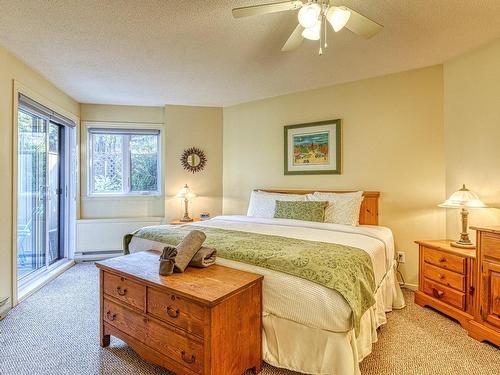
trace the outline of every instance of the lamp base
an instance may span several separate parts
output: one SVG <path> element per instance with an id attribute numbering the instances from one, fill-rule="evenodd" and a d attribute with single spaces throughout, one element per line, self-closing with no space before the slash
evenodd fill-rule
<path id="1" fill-rule="evenodd" d="M 193 220 L 194 219 L 187 217 L 183 217 L 185 218 L 181 218 L 180 221 L 183 222 L 192 222 Z"/>
<path id="2" fill-rule="evenodd" d="M 460 248 L 473 249 L 475 248 L 475 245 L 473 243 L 469 242 L 470 243 L 457 241 L 456 242 L 452 242 L 450 245 L 454 247 Z"/>

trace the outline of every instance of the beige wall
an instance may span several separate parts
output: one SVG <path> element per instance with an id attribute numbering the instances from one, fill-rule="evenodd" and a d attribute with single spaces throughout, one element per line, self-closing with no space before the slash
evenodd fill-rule
<path id="1" fill-rule="evenodd" d="M 112 197 L 89 197 L 87 193 L 87 164 L 88 160 L 86 156 L 87 140 L 86 128 L 82 126 L 81 143 L 81 219 L 109 218 L 144 217 L 164 217 L 164 196 L 158 196 L 154 197 L 144 196 Z M 164 107 L 158 107 L 124 106 L 109 105 L 81 104 L 81 120 L 83 125 L 88 122 L 124 123 L 122 124 L 133 126 L 138 123 L 147 125 L 164 124 Z"/>
<path id="2" fill-rule="evenodd" d="M 86 145 L 82 143 L 82 205 L 81 210 L 83 219 L 159 216 L 164 217 L 168 220 L 180 217 L 183 213 L 180 201 L 173 197 L 187 182 L 199 197 L 193 201 L 191 206 L 193 215 L 198 216 L 201 211 L 207 211 L 214 215 L 220 214 L 222 209 L 222 108 L 181 106 L 146 107 L 82 104 L 81 113 L 82 121 L 121 123 L 163 124 L 164 132 L 163 167 L 165 197 L 132 197 L 98 198 L 86 196 L 86 158 L 84 154 Z M 185 171 L 182 167 L 179 160 L 183 150 L 196 145 L 207 153 L 208 162 L 204 171 L 195 174 Z M 81 139 L 85 141 L 85 133 Z"/>
<path id="3" fill-rule="evenodd" d="M 174 198 L 175 194 L 187 183 L 198 196 L 192 203 L 190 211 L 195 216 L 199 216 L 200 212 L 204 211 L 208 212 L 213 216 L 221 214 L 222 210 L 222 167 L 223 163 L 222 154 L 223 150 L 222 143 L 222 108 L 167 105 L 165 109 L 165 119 L 167 132 L 166 147 L 166 177 L 165 181 L 166 197 L 165 207 L 167 220 L 181 217 L 183 213 L 181 202 Z M 208 160 L 205 170 L 194 174 L 186 171 L 182 167 L 179 160 L 183 150 L 194 146 L 198 147 L 204 151 Z"/>
<path id="4" fill-rule="evenodd" d="M 418 268 L 417 246 L 412 242 L 417 239 L 442 238 L 445 233 L 445 214 L 436 205 L 445 196 L 443 133 L 443 114 L 442 66 L 423 69 L 262 100 L 224 108 L 224 191 L 223 212 L 229 214 L 245 213 L 250 192 L 255 188 L 304 188 L 377 190 L 382 193 L 380 204 L 380 224 L 390 227 L 394 232 L 397 249 L 406 252 L 406 263 L 403 269 L 407 283 L 416 284 Z M 283 125 L 325 120 L 339 118 L 343 120 L 343 171 L 341 175 L 303 176 L 284 176 L 283 171 Z"/>
<path id="5" fill-rule="evenodd" d="M 444 120 L 446 159 L 446 189 L 448 195 L 459 189 L 463 183 L 479 195 L 482 200 L 490 206 L 495 208 L 471 211 L 470 220 L 471 225 L 500 225 L 500 39 L 493 43 L 459 57 L 444 64 Z M 460 231 L 459 210 L 448 210 L 447 225 L 447 236 L 455 239 Z"/>
<path id="6" fill-rule="evenodd" d="M 79 112 L 79 104 L 61 91 L 36 72 L 15 57 L 0 46 L 0 127 L 1 131 L 0 144 L 1 155 L 0 162 L 0 175 L 2 179 L 0 186 L 0 223 L 0 238 L 2 238 L 0 249 L 0 296 L 12 296 L 12 226 L 15 222 L 12 213 L 12 180 L 13 172 L 12 168 L 13 154 L 12 142 L 13 136 L 13 126 L 12 122 L 13 108 L 13 80 L 18 81 L 26 87 L 44 97 L 47 102 L 53 103 L 59 107 L 78 116 Z"/>

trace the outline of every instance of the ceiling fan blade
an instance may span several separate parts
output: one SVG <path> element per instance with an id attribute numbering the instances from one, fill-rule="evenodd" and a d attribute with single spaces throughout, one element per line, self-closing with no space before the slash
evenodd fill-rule
<path id="1" fill-rule="evenodd" d="M 354 33 L 359 35 L 367 39 L 372 37 L 383 29 L 383 26 L 353 10 L 347 7 L 341 7 L 341 8 L 349 10 L 351 13 L 350 17 L 345 27 Z"/>
<path id="2" fill-rule="evenodd" d="M 302 7 L 303 4 L 302 1 L 297 0 L 295 1 L 286 1 L 274 3 L 264 4 L 244 7 L 234 8 L 232 12 L 234 18 L 238 18 L 257 15 L 279 12 L 283 11 L 296 10 Z"/>
<path id="3" fill-rule="evenodd" d="M 281 50 L 283 52 L 288 52 L 294 50 L 300 46 L 303 40 L 302 31 L 303 33 L 304 28 L 299 24 L 294 30 L 286 42 L 283 46 Z"/>

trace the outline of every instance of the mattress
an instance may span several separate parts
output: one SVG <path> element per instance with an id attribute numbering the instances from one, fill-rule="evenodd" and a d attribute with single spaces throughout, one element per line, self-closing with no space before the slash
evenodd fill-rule
<path id="1" fill-rule="evenodd" d="M 352 312 L 349 306 L 342 296 L 337 292 L 310 281 L 294 276 L 248 264 L 217 258 L 217 264 L 264 275 L 263 288 L 263 315 L 272 315 L 311 327 L 333 332 L 346 332 L 352 329 Z M 207 221 L 192 223 L 192 227 L 203 226 L 288 237 L 307 240 L 333 243 L 355 247 L 364 250 L 371 258 L 377 286 L 385 275 L 391 268 L 394 255 L 394 244 L 392 232 L 387 228 L 379 226 L 363 226 L 354 227 L 336 224 L 320 223 L 283 219 L 268 219 L 236 215 L 234 216 L 219 216 Z M 159 250 L 163 249 L 163 244 L 154 241 L 133 237 L 129 247 L 130 252 L 134 252 L 153 249 Z"/>

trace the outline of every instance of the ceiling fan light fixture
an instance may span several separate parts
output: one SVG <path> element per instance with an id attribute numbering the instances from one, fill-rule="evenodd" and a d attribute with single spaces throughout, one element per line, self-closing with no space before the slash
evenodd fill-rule
<path id="1" fill-rule="evenodd" d="M 302 6 L 298 14 L 298 19 L 301 26 L 305 28 L 310 28 L 314 27 L 317 22 L 321 12 L 321 6 L 316 3 L 312 3 Z"/>
<path id="2" fill-rule="evenodd" d="M 318 20 L 314 26 L 304 29 L 302 33 L 302 36 L 307 39 L 316 41 L 320 39 L 321 31 L 321 21 Z"/>
<path id="3" fill-rule="evenodd" d="M 337 32 L 344 28 L 348 21 L 351 15 L 351 12 L 343 7 L 332 6 L 328 10 L 326 14 L 327 19 L 331 25 L 335 32 Z"/>

